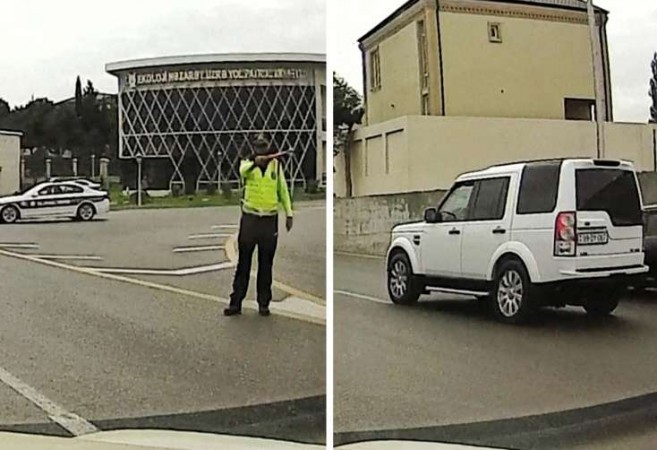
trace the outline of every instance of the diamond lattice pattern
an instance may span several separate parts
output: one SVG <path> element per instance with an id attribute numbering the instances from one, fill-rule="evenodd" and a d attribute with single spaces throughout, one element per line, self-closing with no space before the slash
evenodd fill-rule
<path id="1" fill-rule="evenodd" d="M 258 134 L 264 133 L 276 149 L 290 151 L 291 155 L 285 159 L 285 171 L 293 181 L 315 178 L 315 160 L 317 140 L 317 124 L 314 86 L 263 85 L 259 86 L 236 86 L 135 90 L 122 92 L 120 104 L 122 114 L 121 133 L 121 153 L 123 157 L 168 157 L 174 166 L 171 184 L 184 184 L 183 166 L 187 167 L 191 159 L 199 169 L 196 190 L 207 184 L 223 181 L 239 183 L 239 157 L 251 151 L 250 144 Z"/>

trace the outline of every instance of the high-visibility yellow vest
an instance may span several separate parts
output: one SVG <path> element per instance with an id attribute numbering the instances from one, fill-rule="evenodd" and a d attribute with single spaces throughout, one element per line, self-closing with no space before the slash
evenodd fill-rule
<path id="1" fill-rule="evenodd" d="M 264 172 L 251 160 L 243 160 L 240 164 L 240 174 L 242 178 L 243 185 L 242 209 L 246 212 L 258 215 L 274 215 L 278 213 L 279 204 L 283 206 L 287 216 L 292 216 L 292 206 L 287 185 L 283 171 L 280 167 L 278 161 L 274 160 L 270 161 Z"/>

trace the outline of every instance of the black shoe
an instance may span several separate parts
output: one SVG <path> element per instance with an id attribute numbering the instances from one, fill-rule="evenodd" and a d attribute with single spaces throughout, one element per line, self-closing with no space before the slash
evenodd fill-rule
<path id="1" fill-rule="evenodd" d="M 224 317 L 225 316 L 229 316 L 240 315 L 241 313 L 241 309 L 239 308 L 229 307 L 223 310 Z"/>
<path id="2" fill-rule="evenodd" d="M 264 317 L 272 315 L 268 307 L 259 306 L 259 315 Z"/>

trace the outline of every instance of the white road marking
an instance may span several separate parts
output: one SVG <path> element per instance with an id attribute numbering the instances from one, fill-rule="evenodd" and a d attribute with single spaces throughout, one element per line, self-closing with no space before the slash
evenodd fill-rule
<path id="1" fill-rule="evenodd" d="M 223 233 L 209 233 L 207 234 L 196 234 L 190 235 L 189 234 L 188 239 L 193 240 L 212 239 L 221 238 L 226 238 L 231 236 L 231 234 Z"/>
<path id="2" fill-rule="evenodd" d="M 1 255 L 52 267 L 66 270 L 99 278 L 116 281 L 148 288 L 155 290 L 167 292 L 183 296 L 219 303 L 223 305 L 228 305 L 229 301 L 228 299 L 200 292 L 188 290 L 169 285 L 161 284 L 133 278 L 90 270 L 89 268 L 65 264 L 63 263 L 35 258 L 28 254 L 18 253 L 5 250 L 0 250 Z M 313 317 L 297 313 L 290 313 L 286 311 L 280 311 L 280 316 L 318 324 L 326 326 L 326 322 Z M 257 305 L 253 302 L 245 302 L 242 309 L 252 310 L 257 311 Z"/>
<path id="3" fill-rule="evenodd" d="M 189 253 L 194 252 L 213 251 L 220 250 L 224 249 L 224 246 L 218 245 L 210 245 L 206 246 L 186 247 L 178 247 L 173 249 L 173 253 Z"/>
<path id="4" fill-rule="evenodd" d="M 183 276 L 217 271 L 235 267 L 235 265 L 231 262 L 223 262 L 223 263 L 180 269 L 142 269 L 120 268 L 104 268 L 100 267 L 92 268 L 86 268 L 96 272 L 112 274 L 139 275 L 151 275 L 174 276 Z"/>
<path id="5" fill-rule="evenodd" d="M 378 303 L 386 304 L 390 304 L 391 302 L 378 298 L 366 295 L 351 292 L 339 290 L 334 290 L 334 294 L 342 295 L 351 297 L 370 301 Z"/>
<path id="6" fill-rule="evenodd" d="M 35 243 L 0 243 L 0 248 L 13 249 L 38 249 L 39 245 Z"/>
<path id="7" fill-rule="evenodd" d="M 226 240 L 224 244 L 224 248 L 225 254 L 228 259 L 235 264 L 237 264 L 238 259 L 237 240 L 238 236 L 236 232 Z"/>
<path id="8" fill-rule="evenodd" d="M 273 312 L 277 313 L 286 312 L 288 315 L 293 314 L 300 314 L 301 316 L 312 317 L 316 318 L 319 321 L 326 322 L 326 307 L 319 305 L 316 303 L 309 300 L 293 296 L 289 296 L 280 302 L 272 302 L 270 308 Z"/>
<path id="9" fill-rule="evenodd" d="M 215 225 L 211 226 L 212 231 L 213 230 L 230 229 L 235 229 L 239 228 L 239 225 L 235 224 L 231 224 L 227 225 Z"/>
<path id="10" fill-rule="evenodd" d="M 347 252 L 336 251 L 335 250 L 334 255 L 350 257 L 354 257 L 366 259 L 381 260 L 385 260 L 385 256 L 372 255 L 355 253 Z"/>
<path id="11" fill-rule="evenodd" d="M 76 436 L 100 431 L 92 424 L 83 418 L 65 409 L 48 398 L 1 367 L 0 368 L 0 380 L 9 387 L 25 398 L 47 414 L 51 420 L 55 422 Z"/>
<path id="12" fill-rule="evenodd" d="M 31 254 L 31 256 L 41 259 L 52 260 L 71 260 L 94 261 L 100 261 L 104 258 L 97 256 L 87 255 L 49 255 Z"/>

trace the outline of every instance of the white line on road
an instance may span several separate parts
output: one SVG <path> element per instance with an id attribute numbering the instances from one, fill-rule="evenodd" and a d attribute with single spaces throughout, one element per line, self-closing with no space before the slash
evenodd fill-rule
<path id="1" fill-rule="evenodd" d="M 351 292 L 339 290 L 334 290 L 334 294 L 342 295 L 351 297 L 370 301 L 385 304 L 390 304 L 390 302 L 385 300 L 370 296 Z"/>
<path id="2" fill-rule="evenodd" d="M 0 248 L 11 249 L 38 249 L 40 245 L 33 243 L 0 243 Z"/>
<path id="3" fill-rule="evenodd" d="M 211 226 L 212 231 L 213 230 L 228 229 L 235 229 L 239 228 L 239 225 L 235 224 L 232 224 L 228 225 L 215 225 Z"/>
<path id="4" fill-rule="evenodd" d="M 12 252 L 5 250 L 0 250 L 0 256 L 5 256 L 65 270 L 96 277 L 130 284 L 183 296 L 193 298 L 214 302 L 224 305 L 228 305 L 229 301 L 228 299 L 196 291 L 188 290 L 169 285 L 156 283 L 114 274 L 104 273 L 92 270 L 88 268 L 71 265 L 59 262 L 39 259 L 35 258 L 28 254 Z M 279 315 L 290 318 L 326 326 L 326 320 L 320 320 L 312 316 L 308 316 L 298 313 L 290 313 L 286 311 L 280 311 Z M 256 311 L 258 307 L 252 302 L 245 302 L 242 309 L 250 309 Z"/>
<path id="5" fill-rule="evenodd" d="M 224 249 L 224 246 L 218 245 L 211 245 L 207 246 L 185 247 L 178 247 L 173 249 L 173 253 L 189 253 L 194 252 L 213 251 L 220 250 Z"/>
<path id="6" fill-rule="evenodd" d="M 181 276 L 198 274 L 227 269 L 236 266 L 231 262 L 223 262 L 223 263 L 180 269 L 142 269 L 120 268 L 104 268 L 100 267 L 87 269 L 97 272 L 112 274 L 141 275 Z"/>
<path id="7" fill-rule="evenodd" d="M 276 313 L 284 312 L 289 315 L 298 314 L 300 318 L 307 317 L 312 317 L 319 321 L 324 322 L 326 321 L 326 307 L 306 299 L 293 296 L 289 296 L 280 302 L 271 302 L 271 309 Z"/>
<path id="8" fill-rule="evenodd" d="M 0 368 L 0 380 L 9 387 L 25 398 L 47 414 L 51 420 L 57 423 L 75 436 L 98 432 L 99 430 L 92 424 L 78 415 L 68 411 L 48 398 L 1 367 Z"/>
<path id="9" fill-rule="evenodd" d="M 219 238 L 227 238 L 231 236 L 231 234 L 223 233 L 208 233 L 206 234 L 196 234 L 190 235 L 189 234 L 188 239 L 193 240 L 214 239 Z"/>
<path id="10" fill-rule="evenodd" d="M 92 261 L 100 261 L 104 258 L 98 256 L 74 255 L 48 255 L 32 254 L 31 256 L 42 259 L 51 260 L 71 260 Z"/>

